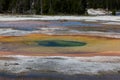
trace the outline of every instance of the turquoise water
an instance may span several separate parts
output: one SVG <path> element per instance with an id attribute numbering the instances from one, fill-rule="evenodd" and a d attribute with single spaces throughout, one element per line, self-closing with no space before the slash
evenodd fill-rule
<path id="1" fill-rule="evenodd" d="M 84 46 L 88 43 L 82 42 L 72 41 L 58 40 L 45 40 L 41 41 L 37 41 L 37 42 L 39 46 L 52 47 L 75 47 L 80 46 Z"/>

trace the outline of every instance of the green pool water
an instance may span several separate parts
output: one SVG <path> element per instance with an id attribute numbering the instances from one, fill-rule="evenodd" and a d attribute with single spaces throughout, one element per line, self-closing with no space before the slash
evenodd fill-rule
<path id="1" fill-rule="evenodd" d="M 84 46 L 88 43 L 83 42 L 73 41 L 59 40 L 45 40 L 41 41 L 37 41 L 37 43 L 39 46 L 50 47 L 75 47 L 80 46 Z"/>

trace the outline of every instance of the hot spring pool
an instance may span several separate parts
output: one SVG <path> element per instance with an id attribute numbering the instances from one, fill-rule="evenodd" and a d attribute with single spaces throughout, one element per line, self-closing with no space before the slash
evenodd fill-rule
<path id="1" fill-rule="evenodd" d="M 41 41 L 37 41 L 37 42 L 39 46 L 50 47 L 75 47 L 80 46 L 84 46 L 88 43 L 83 42 L 73 41 L 59 40 L 45 40 Z"/>

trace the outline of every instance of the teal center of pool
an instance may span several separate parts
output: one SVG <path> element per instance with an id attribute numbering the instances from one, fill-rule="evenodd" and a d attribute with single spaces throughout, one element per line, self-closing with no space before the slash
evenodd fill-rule
<path id="1" fill-rule="evenodd" d="M 75 47 L 80 46 L 84 46 L 88 43 L 83 42 L 73 41 L 59 40 L 45 40 L 41 41 L 37 41 L 37 42 L 39 46 L 50 47 Z"/>

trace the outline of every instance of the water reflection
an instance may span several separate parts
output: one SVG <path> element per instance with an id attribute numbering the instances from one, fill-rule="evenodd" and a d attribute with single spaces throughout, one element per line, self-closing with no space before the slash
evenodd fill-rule
<path id="1" fill-rule="evenodd" d="M 32 73 L 25 75 L 18 75 L 12 74 L 0 73 L 0 80 L 119 80 L 120 78 L 120 74 L 114 75 L 95 75 L 97 76 L 93 75 L 67 75 L 55 73 Z"/>

